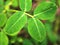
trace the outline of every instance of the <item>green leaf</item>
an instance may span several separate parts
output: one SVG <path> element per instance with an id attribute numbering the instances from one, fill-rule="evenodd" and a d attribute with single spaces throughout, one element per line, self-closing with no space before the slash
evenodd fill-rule
<path id="1" fill-rule="evenodd" d="M 0 6 L 3 6 L 4 4 L 4 0 L 0 0 Z"/>
<path id="2" fill-rule="evenodd" d="M 55 4 L 51 2 L 47 1 L 48 2 L 44 2 L 38 5 L 34 11 L 34 16 L 37 18 L 44 20 L 48 20 L 54 17 L 56 13 L 57 8 Z"/>
<path id="3" fill-rule="evenodd" d="M 41 43 L 38 43 L 38 45 L 47 45 L 48 44 L 47 40 L 47 36 Z"/>
<path id="4" fill-rule="evenodd" d="M 51 42 L 54 43 L 57 41 L 57 36 L 53 33 L 52 28 L 52 24 L 50 22 L 46 22 L 45 25 L 47 32 L 48 37 Z"/>
<path id="5" fill-rule="evenodd" d="M 33 45 L 33 44 L 30 40 L 26 39 L 24 39 L 23 44 L 24 45 Z"/>
<path id="6" fill-rule="evenodd" d="M 54 22 L 56 17 L 55 16 L 50 19 L 46 21 L 50 21 L 52 24 Z"/>
<path id="7" fill-rule="evenodd" d="M 12 6 L 14 7 L 18 7 L 18 0 L 11 0 L 13 1 Z"/>
<path id="8" fill-rule="evenodd" d="M 40 42 L 41 42 L 45 39 L 46 33 L 46 32 L 45 28 L 43 24 L 40 20 L 33 18 L 31 18 L 28 22 L 28 31 L 31 36 L 31 37 Z"/>
<path id="9" fill-rule="evenodd" d="M 17 12 L 11 16 L 8 20 L 6 25 L 4 29 L 7 34 L 13 36 L 17 35 L 22 28 L 23 28 L 27 21 L 27 18 L 24 12 Z"/>
<path id="10" fill-rule="evenodd" d="M 2 32 L 0 32 L 0 45 L 8 45 L 9 41 L 8 42 L 8 37 Z"/>
<path id="11" fill-rule="evenodd" d="M 47 36 L 46 39 L 40 44 L 43 45 L 47 45 L 48 44 L 47 41 Z"/>
<path id="12" fill-rule="evenodd" d="M 30 11 L 32 6 L 32 0 L 26 0 L 22 1 L 24 0 L 19 0 L 19 5 L 22 11 Z"/>
<path id="13" fill-rule="evenodd" d="M 7 19 L 6 15 L 4 13 L 0 13 L 0 27 L 4 26 L 5 22 L 6 24 Z"/>

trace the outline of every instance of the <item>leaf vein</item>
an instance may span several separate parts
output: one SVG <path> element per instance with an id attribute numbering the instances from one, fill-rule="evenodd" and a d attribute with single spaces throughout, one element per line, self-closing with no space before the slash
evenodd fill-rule
<path id="1" fill-rule="evenodd" d="M 24 12 L 20 18 L 17 18 L 19 19 L 15 22 L 16 23 L 12 25 L 9 29 L 9 30 L 20 20 L 22 20 L 20 19 L 24 16 Z"/>
<path id="2" fill-rule="evenodd" d="M 46 10 L 43 12 L 39 13 L 33 16 L 37 16 L 50 10 L 54 8 L 49 8 L 51 9 Z"/>
<path id="3" fill-rule="evenodd" d="M 41 39 L 41 35 L 39 30 L 38 25 L 34 17 L 33 19 L 35 24 L 37 28 L 39 35 L 39 36 Z"/>

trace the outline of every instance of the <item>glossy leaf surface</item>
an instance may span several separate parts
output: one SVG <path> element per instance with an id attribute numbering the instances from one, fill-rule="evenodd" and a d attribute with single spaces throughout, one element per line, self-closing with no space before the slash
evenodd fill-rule
<path id="1" fill-rule="evenodd" d="M 2 32 L 0 32 L 0 45 L 8 45 L 8 37 Z"/>
<path id="2" fill-rule="evenodd" d="M 17 34 L 18 34 L 19 31 L 23 28 L 26 23 L 27 19 L 26 14 L 25 16 L 24 12 L 17 12 L 11 16 L 8 20 L 6 25 L 4 29 L 7 34 L 13 36 Z"/>
<path id="3" fill-rule="evenodd" d="M 55 16 L 57 8 L 55 4 L 51 2 L 44 2 L 40 4 L 39 4 L 34 11 L 34 16 L 37 18 L 44 20 L 48 20 Z"/>
<path id="4" fill-rule="evenodd" d="M 40 42 L 44 40 L 46 35 L 45 27 L 44 26 L 42 22 L 37 19 L 33 18 L 31 18 L 28 22 L 28 31 L 31 36 L 31 37 Z"/>
<path id="5" fill-rule="evenodd" d="M 26 0 L 22 1 L 24 0 L 19 0 L 19 5 L 22 11 L 30 11 L 32 6 L 32 0 Z"/>
<path id="6" fill-rule="evenodd" d="M 0 13 L 0 27 L 4 26 L 5 22 L 6 24 L 7 19 L 6 15 L 4 13 Z"/>

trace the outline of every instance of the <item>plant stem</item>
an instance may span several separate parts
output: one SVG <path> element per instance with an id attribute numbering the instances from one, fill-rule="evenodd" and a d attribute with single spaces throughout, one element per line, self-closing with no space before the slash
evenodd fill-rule
<path id="1" fill-rule="evenodd" d="M 8 10 L 9 10 L 9 6 L 12 4 L 12 0 L 9 4 L 8 2 L 8 5 L 5 5 L 5 10 L 3 10 L 3 14 L 4 13 Z"/>
<path id="2" fill-rule="evenodd" d="M 11 9 L 7 11 L 16 12 L 20 12 L 18 10 L 14 10 Z"/>
<path id="3" fill-rule="evenodd" d="M 32 18 L 35 17 L 31 15 L 25 12 L 24 12 L 26 15 Z M 13 9 L 7 11 L 16 12 L 20 12 L 17 10 L 11 10 Z"/>
<path id="4" fill-rule="evenodd" d="M 35 17 L 27 13 L 25 13 L 26 15 L 32 18 L 33 18 Z"/>

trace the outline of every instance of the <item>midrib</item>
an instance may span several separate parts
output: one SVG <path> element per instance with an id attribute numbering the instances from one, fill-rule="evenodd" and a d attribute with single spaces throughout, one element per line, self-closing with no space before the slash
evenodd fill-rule
<path id="1" fill-rule="evenodd" d="M 39 32 L 39 36 L 41 39 L 41 36 L 37 23 L 34 17 L 33 19 L 35 24 L 37 28 L 38 34 Z"/>
<path id="2" fill-rule="evenodd" d="M 36 16 L 37 16 L 50 10 L 54 8 L 50 8 L 50 9 L 44 11 L 40 13 L 33 15 Z"/>
<path id="3" fill-rule="evenodd" d="M 20 20 L 22 20 L 20 19 L 24 16 L 24 12 L 23 15 L 19 18 L 18 19 L 9 29 L 9 30 Z"/>

